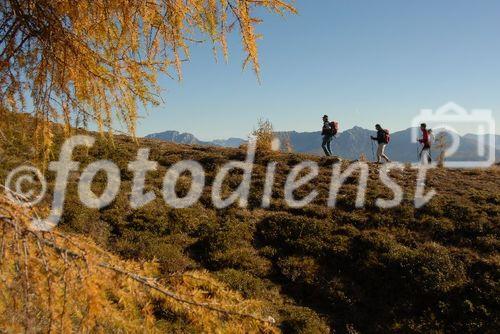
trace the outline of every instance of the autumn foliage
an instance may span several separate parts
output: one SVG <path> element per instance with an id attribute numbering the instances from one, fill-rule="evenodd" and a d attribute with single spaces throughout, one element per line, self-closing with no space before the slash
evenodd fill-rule
<path id="1" fill-rule="evenodd" d="M 49 233 L 35 232 L 29 229 L 31 218 L 36 212 L 16 205 L 0 195 L 0 327 L 3 331 L 32 333 L 49 332 L 68 333 L 94 332 L 161 333 L 178 331 L 243 333 L 250 332 L 276 333 L 273 317 L 259 315 L 263 308 L 263 302 L 244 298 L 205 271 L 191 271 L 168 277 L 161 277 L 157 261 L 124 261 L 98 247 L 90 240 L 84 237 L 53 231 Z"/>
<path id="2" fill-rule="evenodd" d="M 251 63 L 255 72 L 259 72 L 256 25 L 262 21 L 253 14 L 259 8 L 264 8 L 278 14 L 283 14 L 296 11 L 289 3 L 281 0 L 156 0 L 152 1 L 132 0 L 84 0 L 80 1 L 62 0 L 0 0 L 0 117 L 7 111 L 31 111 L 38 120 L 35 136 L 46 147 L 52 145 L 49 120 L 64 123 L 68 132 L 71 124 L 84 127 L 88 122 L 95 122 L 101 130 L 106 129 L 110 130 L 115 119 L 124 124 L 130 133 L 134 134 L 139 105 L 156 104 L 160 101 L 158 79 L 160 73 L 180 79 L 182 75 L 182 62 L 189 59 L 189 48 L 192 43 L 208 40 L 212 43 L 215 53 L 220 49 L 224 57 L 228 56 L 227 34 L 234 30 L 240 31 L 242 45 L 247 55 L 244 64 Z M 33 108 L 28 108 L 28 104 L 33 104 Z"/>

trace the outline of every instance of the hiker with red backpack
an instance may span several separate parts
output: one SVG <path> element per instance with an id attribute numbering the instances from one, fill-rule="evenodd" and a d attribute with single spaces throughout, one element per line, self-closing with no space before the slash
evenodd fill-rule
<path id="1" fill-rule="evenodd" d="M 422 164 L 429 164 L 433 161 L 432 160 L 430 152 L 431 148 L 431 130 L 427 130 L 427 126 L 424 122 L 420 125 L 420 129 L 422 133 L 422 138 L 417 140 L 421 145 L 422 143 L 422 148 L 419 155 Z"/>
<path id="2" fill-rule="evenodd" d="M 389 130 L 385 129 L 382 128 L 380 124 L 376 124 L 377 135 L 376 137 L 372 136 L 371 137 L 372 140 L 377 141 L 378 145 L 377 154 L 377 163 L 381 163 L 381 159 L 385 159 L 388 163 L 390 160 L 385 153 L 385 149 L 387 145 L 390 141 L 390 135 Z"/>
<path id="3" fill-rule="evenodd" d="M 336 122 L 329 122 L 328 117 L 327 115 L 324 115 L 322 119 L 323 120 L 322 137 L 322 148 L 326 156 L 330 156 L 332 155 L 331 148 L 331 142 L 338 132 L 338 123 Z"/>

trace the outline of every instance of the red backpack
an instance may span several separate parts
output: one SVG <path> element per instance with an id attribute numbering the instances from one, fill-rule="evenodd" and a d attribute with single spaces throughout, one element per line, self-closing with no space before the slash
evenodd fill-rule
<path id="1" fill-rule="evenodd" d="M 338 133 L 339 127 L 339 123 L 335 121 L 331 121 L 333 122 L 330 122 L 331 132 L 332 130 L 332 135 L 334 136 Z"/>
<path id="2" fill-rule="evenodd" d="M 390 133 L 388 129 L 386 129 L 384 130 L 385 136 L 384 135 L 385 142 L 387 145 L 390 141 Z"/>

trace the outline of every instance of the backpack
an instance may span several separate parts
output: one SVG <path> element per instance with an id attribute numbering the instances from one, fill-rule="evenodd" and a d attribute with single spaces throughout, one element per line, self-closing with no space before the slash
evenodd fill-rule
<path id="1" fill-rule="evenodd" d="M 384 138 L 385 143 L 388 144 L 390 141 L 390 133 L 388 129 L 385 129 L 384 132 L 385 133 Z"/>
<path id="2" fill-rule="evenodd" d="M 338 132 L 339 128 L 339 123 L 335 121 L 331 121 L 333 122 L 330 122 L 331 132 L 334 137 Z"/>

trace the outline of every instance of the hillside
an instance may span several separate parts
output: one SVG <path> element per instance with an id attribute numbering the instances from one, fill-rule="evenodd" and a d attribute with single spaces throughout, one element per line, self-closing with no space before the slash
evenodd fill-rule
<path id="1" fill-rule="evenodd" d="M 206 271 L 188 271 L 169 276 L 161 275 L 157 261 L 125 261 L 102 249 L 86 236 L 59 232 L 39 233 L 28 230 L 29 217 L 38 213 L 12 204 L 2 196 L 0 200 L 0 214 L 2 249 L 0 260 L 1 293 L 0 298 L 0 329 L 5 333 L 76 332 L 102 332 L 109 333 L 124 332 L 128 333 L 217 332 L 243 333 L 254 332 L 277 333 L 272 316 L 260 316 L 260 311 L 268 311 L 265 302 L 241 297 L 240 293 L 232 290 Z"/>
<path id="2" fill-rule="evenodd" d="M 231 160 L 245 160 L 244 150 L 174 144 L 151 139 L 142 139 L 137 143 L 127 136 L 115 136 L 113 146 L 100 139 L 90 150 L 76 149 L 72 158 L 82 163 L 80 171 L 89 163 L 106 158 L 118 164 L 122 178 L 119 196 L 107 207 L 99 210 L 86 208 L 79 202 L 77 187 L 78 177 L 72 177 L 67 193 L 63 217 L 58 230 L 95 244 L 121 261 L 153 261 L 158 268 L 153 274 L 162 280 L 189 272 L 206 270 L 222 284 L 260 305 L 253 310 L 263 316 L 271 315 L 277 320 L 276 329 L 289 333 L 385 333 L 390 332 L 423 333 L 433 332 L 496 333 L 499 327 L 500 256 L 500 167 L 485 170 L 431 170 L 427 184 L 438 193 L 424 208 L 416 209 L 413 204 L 417 172 L 409 168 L 392 174 L 406 193 L 401 206 L 383 211 L 374 205 L 375 198 L 392 196 L 377 178 L 378 167 L 371 164 L 365 208 L 354 208 L 357 175 L 348 178 L 345 186 L 341 189 L 336 208 L 326 207 L 333 161 L 310 155 L 257 151 L 248 208 L 234 206 L 221 210 L 215 209 L 211 201 L 211 185 L 220 166 Z M 166 205 L 161 196 L 163 177 L 170 166 L 186 158 L 200 162 L 206 172 L 206 184 L 200 201 L 188 209 L 175 209 Z M 146 188 L 156 193 L 156 200 L 139 209 L 130 209 L 129 198 L 132 173 L 126 169 L 128 162 L 135 160 L 138 148 L 150 148 L 149 159 L 159 163 L 158 171 L 147 173 Z M 321 166 L 318 178 L 294 192 L 299 199 L 315 188 L 319 196 L 305 208 L 290 208 L 284 201 L 283 184 L 292 167 L 305 159 L 315 161 Z M 22 145 L 29 146 L 30 137 L 3 150 L 5 158 L 0 165 L 0 180 L 4 180 L 8 171 L 30 159 Z M 270 209 L 260 208 L 267 163 L 278 162 Z M 194 307 L 180 313 L 162 312 L 167 322 L 173 322 L 184 332 L 197 325 Z M 224 182 L 225 194 L 238 186 L 242 174 L 234 172 Z M 186 193 L 190 184 L 189 178 L 182 177 L 176 188 L 180 194 Z M 105 177 L 98 175 L 93 185 L 94 192 L 104 188 Z M 54 173 L 48 172 L 49 189 L 53 189 Z M 202 293 L 209 299 L 220 300 L 209 291 Z M 150 318 L 151 326 L 158 326 L 159 318 Z M 211 328 L 221 325 L 218 315 Z M 50 205 L 50 197 L 41 202 L 41 206 Z M 126 296 L 135 299 L 135 293 Z"/>

